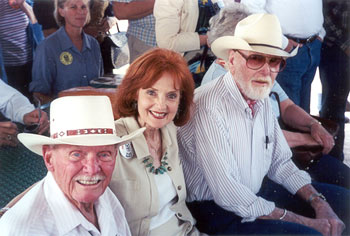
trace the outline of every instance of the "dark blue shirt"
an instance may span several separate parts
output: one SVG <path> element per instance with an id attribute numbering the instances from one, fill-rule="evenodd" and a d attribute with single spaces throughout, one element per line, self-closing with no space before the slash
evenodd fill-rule
<path id="1" fill-rule="evenodd" d="M 39 44 L 36 50 L 33 63 L 32 77 L 32 81 L 30 84 L 30 91 L 35 92 L 39 92 L 47 95 L 56 96 L 59 92 L 70 88 L 89 85 L 89 81 L 102 75 L 103 75 L 103 67 L 99 44 L 96 39 L 84 33 L 83 34 L 83 47 L 81 52 L 75 47 L 66 32 L 64 27 L 61 27 L 60 29 L 51 35 Z"/>

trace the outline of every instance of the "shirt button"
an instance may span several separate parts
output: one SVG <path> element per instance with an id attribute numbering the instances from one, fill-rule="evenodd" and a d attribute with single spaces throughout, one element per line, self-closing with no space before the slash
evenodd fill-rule
<path id="1" fill-rule="evenodd" d="M 170 166 L 168 167 L 167 168 L 168 171 L 172 171 L 172 169 Z"/>
<path id="2" fill-rule="evenodd" d="M 180 185 L 176 188 L 179 190 L 183 189 L 182 188 L 182 186 Z"/>
<path id="3" fill-rule="evenodd" d="M 85 79 L 88 77 L 85 75 L 82 77 Z"/>

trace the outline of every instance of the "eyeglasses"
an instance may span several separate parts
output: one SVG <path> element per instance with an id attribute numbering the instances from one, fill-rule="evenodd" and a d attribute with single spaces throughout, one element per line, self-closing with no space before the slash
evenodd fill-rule
<path id="1" fill-rule="evenodd" d="M 263 67 L 266 63 L 269 65 L 271 72 L 276 73 L 283 71 L 286 65 L 286 61 L 284 58 L 280 57 L 267 57 L 262 55 L 256 54 L 252 54 L 248 56 L 245 55 L 238 50 L 234 51 L 237 52 L 246 60 L 246 66 L 251 69 L 256 70 L 257 70 Z"/>
<path id="2" fill-rule="evenodd" d="M 26 133 L 37 133 L 39 129 L 40 125 L 41 113 L 42 113 L 41 108 L 41 104 L 40 99 L 39 99 L 35 96 L 33 96 L 33 101 L 35 105 L 36 103 L 36 109 L 38 109 L 38 118 L 39 122 L 34 124 L 25 126 L 24 131 Z"/>

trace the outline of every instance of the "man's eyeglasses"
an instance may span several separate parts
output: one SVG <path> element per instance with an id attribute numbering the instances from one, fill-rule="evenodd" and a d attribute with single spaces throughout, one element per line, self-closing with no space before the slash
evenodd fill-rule
<path id="1" fill-rule="evenodd" d="M 243 53 L 238 50 L 234 51 L 237 52 L 246 60 L 246 66 L 251 69 L 256 70 L 257 70 L 263 67 L 266 62 L 269 65 L 271 72 L 276 73 L 280 72 L 284 69 L 286 64 L 286 60 L 284 58 L 280 57 L 267 57 L 262 55 L 256 54 L 252 54 L 248 56 L 244 55 Z"/>

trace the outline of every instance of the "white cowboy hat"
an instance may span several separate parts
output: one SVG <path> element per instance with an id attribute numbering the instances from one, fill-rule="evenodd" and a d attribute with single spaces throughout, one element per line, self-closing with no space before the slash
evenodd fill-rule
<path id="1" fill-rule="evenodd" d="M 282 49 L 282 38 L 283 36 L 280 24 L 278 18 L 274 15 L 261 13 L 259 14 L 253 14 L 245 18 L 237 23 L 234 35 L 232 36 L 223 36 L 218 38 L 212 43 L 211 48 L 214 54 L 219 58 L 226 60 L 228 60 L 229 52 L 232 49 L 247 50 L 276 56 L 287 57 L 291 57 L 296 55 L 298 48 L 294 49 L 290 54 Z"/>
<path id="2" fill-rule="evenodd" d="M 50 108 L 50 137 L 35 134 L 25 133 L 18 134 L 18 139 L 29 149 L 37 154 L 42 155 L 42 145 L 64 144 L 84 146 L 96 146 L 111 145 L 124 142 L 142 134 L 145 128 L 139 129 L 128 135 L 121 137 L 117 136 L 111 103 L 107 96 L 67 96 L 56 99 L 52 102 Z"/>

